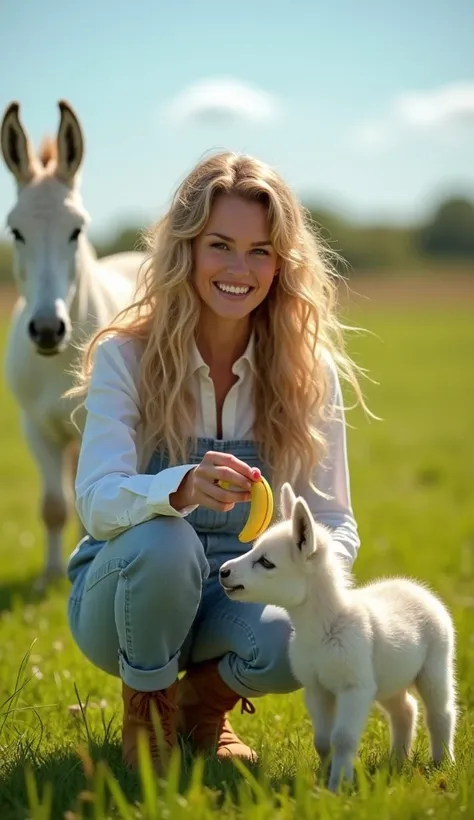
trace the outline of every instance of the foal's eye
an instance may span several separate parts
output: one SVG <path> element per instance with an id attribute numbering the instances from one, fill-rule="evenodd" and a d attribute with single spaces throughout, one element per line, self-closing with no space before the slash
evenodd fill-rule
<path id="1" fill-rule="evenodd" d="M 77 240 L 81 232 L 81 228 L 76 228 L 71 234 L 69 240 L 70 241 L 72 242 Z"/>
<path id="2" fill-rule="evenodd" d="M 261 564 L 262 567 L 269 570 L 270 569 L 275 568 L 275 564 L 274 564 L 268 560 L 265 556 L 261 556 L 257 563 Z"/>
<path id="3" fill-rule="evenodd" d="M 12 227 L 11 232 L 15 240 L 19 242 L 25 243 L 25 240 L 21 232 L 14 228 L 13 229 Z"/>

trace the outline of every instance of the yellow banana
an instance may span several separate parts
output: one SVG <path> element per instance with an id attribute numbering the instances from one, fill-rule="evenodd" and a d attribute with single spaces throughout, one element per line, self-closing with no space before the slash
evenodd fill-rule
<path id="1" fill-rule="evenodd" d="M 270 523 L 272 518 L 274 504 L 272 490 L 266 479 L 262 476 L 260 480 L 252 483 L 249 515 L 246 523 L 238 537 L 241 542 L 246 543 L 255 540 L 259 535 L 263 533 Z M 218 484 L 224 489 L 231 489 L 233 485 L 229 482 L 225 481 L 219 481 Z"/>

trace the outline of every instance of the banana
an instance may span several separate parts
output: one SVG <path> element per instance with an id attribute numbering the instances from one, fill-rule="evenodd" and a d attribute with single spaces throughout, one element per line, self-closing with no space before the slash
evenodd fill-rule
<path id="1" fill-rule="evenodd" d="M 266 480 L 262 475 L 260 480 L 252 483 L 249 515 L 245 525 L 238 537 L 240 542 L 245 543 L 255 540 L 259 535 L 263 533 L 270 523 L 272 518 L 274 505 L 272 489 Z M 218 484 L 224 489 L 232 489 L 232 483 L 225 481 L 219 481 Z"/>

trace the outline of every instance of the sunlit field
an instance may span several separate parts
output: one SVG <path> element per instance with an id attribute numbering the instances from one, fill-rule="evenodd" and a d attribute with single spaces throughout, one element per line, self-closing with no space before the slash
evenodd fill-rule
<path id="1" fill-rule="evenodd" d="M 456 744 L 457 765 L 437 770 L 430 768 L 427 738 L 422 720 L 413 760 L 399 773 L 388 771 L 388 730 L 383 717 L 374 709 L 362 740 L 357 785 L 338 797 L 328 793 L 318 778 L 318 758 L 312 747 L 310 722 L 300 692 L 286 697 L 269 696 L 256 701 L 256 715 L 232 714 L 233 726 L 261 755 L 260 765 L 251 772 L 210 760 L 195 764 L 187 748 L 175 762 L 168 781 L 155 781 L 144 765 L 141 779 L 125 772 L 120 763 L 120 683 L 95 669 L 74 646 L 66 622 L 67 581 L 41 596 L 31 588 L 43 562 L 42 533 L 38 518 L 39 484 L 33 463 L 21 439 L 16 408 L 1 381 L 0 572 L 0 820 L 32 818 L 187 818 L 209 820 L 218 810 L 223 818 L 270 820 L 352 817 L 373 819 L 470 816 L 474 775 L 474 327 L 471 290 L 456 298 L 436 297 L 426 281 L 419 287 L 390 297 L 375 289 L 376 299 L 355 298 L 347 310 L 348 322 L 368 328 L 369 334 L 350 336 L 350 350 L 376 383 L 364 382 L 366 398 L 380 421 L 367 420 L 359 410 L 348 412 L 350 464 L 354 507 L 363 543 L 354 569 L 358 582 L 382 575 L 403 573 L 426 581 L 451 608 L 457 633 L 457 670 L 459 690 L 459 720 Z M 75 546 L 75 527 L 68 527 L 65 552 Z M 83 713 L 67 709 L 79 699 L 88 706 Z M 3 310 L 0 344 L 3 350 L 7 321 Z"/>

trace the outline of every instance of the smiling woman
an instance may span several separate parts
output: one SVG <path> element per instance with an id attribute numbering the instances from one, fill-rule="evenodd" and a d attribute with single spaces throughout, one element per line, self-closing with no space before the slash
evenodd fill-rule
<path id="1" fill-rule="evenodd" d="M 86 656 L 100 668 L 121 678 L 124 707 L 123 755 L 129 765 L 136 766 L 138 729 L 146 730 L 156 770 L 162 772 L 179 733 L 192 739 L 201 752 L 217 746 L 217 755 L 254 759 L 255 753 L 233 733 L 226 714 L 241 698 L 252 712 L 246 698 L 298 689 L 287 660 L 291 625 L 284 610 L 228 600 L 219 582 L 218 571 L 223 562 L 247 549 L 238 539 L 248 516 L 252 484 L 264 476 L 276 490 L 287 479 L 307 501 L 312 515 L 331 530 L 331 545 L 352 565 L 360 542 L 351 506 L 342 397 L 336 364 L 361 397 L 354 366 L 345 354 L 340 326 L 334 312 L 334 284 L 331 270 L 297 200 L 279 175 L 255 158 L 225 152 L 204 160 L 184 179 L 163 219 L 149 232 L 149 260 L 142 285 L 143 297 L 123 312 L 116 323 L 95 336 L 86 352 L 73 396 L 85 398 L 86 417 L 76 483 L 76 505 L 88 534 L 71 556 L 69 619 L 74 637 Z M 159 710 L 167 748 L 159 750 L 153 738 L 151 703 Z M 188 671 L 178 684 L 179 670 Z"/>
<path id="2" fill-rule="evenodd" d="M 237 196 L 223 194 L 216 197 L 206 229 L 195 239 L 193 250 L 193 279 L 195 289 L 200 299 L 200 320 L 196 335 L 197 343 L 204 360 L 208 362 L 216 393 L 216 418 L 217 436 L 222 437 L 222 413 L 225 396 L 237 379 L 230 365 L 243 354 L 249 339 L 252 313 L 267 297 L 275 277 L 278 273 L 278 256 L 268 236 L 269 230 L 266 208 L 260 203 L 249 201 Z"/>
<path id="3" fill-rule="evenodd" d="M 201 314 L 204 319 L 207 312 L 237 321 L 247 318 L 248 323 L 251 310 L 258 306 L 267 295 L 277 272 L 278 257 L 267 234 L 268 230 L 267 214 L 263 205 L 257 202 L 250 202 L 233 195 L 217 196 L 206 230 L 196 239 L 194 251 L 194 278 L 196 290 L 202 301 Z"/>

